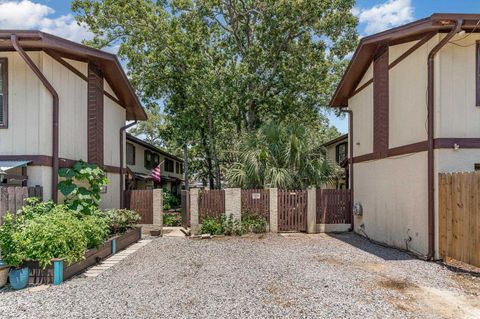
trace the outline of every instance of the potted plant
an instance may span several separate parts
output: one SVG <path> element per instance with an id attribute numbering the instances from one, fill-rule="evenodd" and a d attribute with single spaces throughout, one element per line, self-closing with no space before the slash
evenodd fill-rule
<path id="1" fill-rule="evenodd" d="M 10 267 L 2 260 L 0 260 L 0 288 L 1 288 L 6 285 L 8 279 L 9 269 Z"/>
<path id="2" fill-rule="evenodd" d="M 23 263 L 26 259 L 26 238 L 24 234 L 21 220 L 17 220 L 8 212 L 4 219 L 4 223 L 0 228 L 0 250 L 2 254 L 3 263 L 11 267 L 8 275 L 9 277 L 10 285 L 15 289 L 20 289 L 25 288 L 28 283 L 29 273 L 28 267 L 23 266 Z"/>

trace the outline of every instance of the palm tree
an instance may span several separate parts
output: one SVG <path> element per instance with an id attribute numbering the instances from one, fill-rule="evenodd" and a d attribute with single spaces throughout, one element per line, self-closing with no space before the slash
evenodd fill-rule
<path id="1" fill-rule="evenodd" d="M 276 187 L 286 189 L 306 188 L 312 186 L 319 187 L 332 179 L 336 173 L 336 165 L 327 160 L 325 151 L 315 133 L 300 125 L 277 125 L 273 123 L 269 123 L 260 128 L 256 133 L 243 136 L 237 148 L 237 161 L 225 173 L 230 186 L 246 188 L 261 188 Z"/>

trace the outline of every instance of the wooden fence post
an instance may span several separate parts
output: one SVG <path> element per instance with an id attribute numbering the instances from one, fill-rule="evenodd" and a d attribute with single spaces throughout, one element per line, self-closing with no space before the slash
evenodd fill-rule
<path id="1" fill-rule="evenodd" d="M 314 188 L 309 188 L 307 191 L 307 233 L 312 234 L 317 232 L 316 229 L 316 189 Z"/>
<path id="2" fill-rule="evenodd" d="M 199 228 L 199 189 L 197 188 L 194 188 L 190 189 L 190 216 L 191 220 L 190 222 L 191 234 L 195 235 L 199 233 L 200 229 Z"/>
<path id="3" fill-rule="evenodd" d="M 225 191 L 225 215 L 228 219 L 231 215 L 234 220 L 242 221 L 241 220 L 241 189 L 239 188 L 226 188 Z"/>
<path id="4" fill-rule="evenodd" d="M 163 225 L 163 190 L 161 189 L 153 189 L 153 225 L 157 227 L 162 231 Z"/>
<path id="5" fill-rule="evenodd" d="M 269 189 L 270 193 L 270 197 L 269 195 L 270 201 L 270 205 L 269 209 L 270 213 L 270 232 L 277 233 L 278 231 L 278 188 L 271 188 Z"/>

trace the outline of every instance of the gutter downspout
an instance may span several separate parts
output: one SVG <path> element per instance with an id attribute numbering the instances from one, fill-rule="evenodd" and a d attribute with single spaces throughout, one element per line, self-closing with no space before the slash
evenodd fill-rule
<path id="1" fill-rule="evenodd" d="M 119 132 L 120 138 L 119 137 L 120 149 L 120 206 L 118 207 L 123 208 L 124 206 L 124 200 L 123 196 L 124 186 L 124 134 L 127 129 L 137 124 L 139 122 L 136 120 L 132 123 L 130 123 L 120 128 Z"/>
<path id="2" fill-rule="evenodd" d="M 342 109 L 341 112 L 344 113 L 348 113 L 349 123 L 349 179 L 349 185 L 351 193 L 350 205 L 351 219 L 351 226 L 349 230 L 350 231 L 354 231 L 354 217 L 353 213 L 354 197 L 354 174 L 353 151 L 353 112 L 352 110 Z"/>
<path id="3" fill-rule="evenodd" d="M 59 98 L 58 94 L 51 84 L 19 44 L 17 36 L 13 33 L 10 38 L 13 46 L 16 51 L 22 58 L 29 67 L 36 75 L 52 96 L 53 101 L 52 104 L 53 114 L 52 123 L 52 191 L 51 196 L 54 203 L 58 203 L 58 181 L 59 159 Z"/>
<path id="4" fill-rule="evenodd" d="M 427 259 L 430 260 L 435 257 L 435 197 L 434 154 L 434 79 L 434 60 L 435 56 L 446 43 L 456 34 L 462 30 L 463 19 L 459 19 L 455 21 L 455 25 L 452 29 L 430 52 L 428 56 L 428 60 L 427 105 L 427 158 L 428 180 L 427 184 L 428 200 L 428 252 Z"/>

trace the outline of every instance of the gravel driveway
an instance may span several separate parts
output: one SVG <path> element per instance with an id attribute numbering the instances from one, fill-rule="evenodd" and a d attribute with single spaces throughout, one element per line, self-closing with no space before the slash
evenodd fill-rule
<path id="1" fill-rule="evenodd" d="M 194 240 L 183 238 L 158 238 L 96 278 L 77 277 L 57 287 L 35 288 L 17 292 L 7 291 L 0 292 L 0 318 L 232 318 L 474 318 L 480 318 L 480 279 L 455 273 L 438 264 L 421 261 L 395 250 L 375 245 L 356 235 L 351 234 L 331 235 L 271 235 L 237 238 L 220 238 L 209 240 Z"/>

